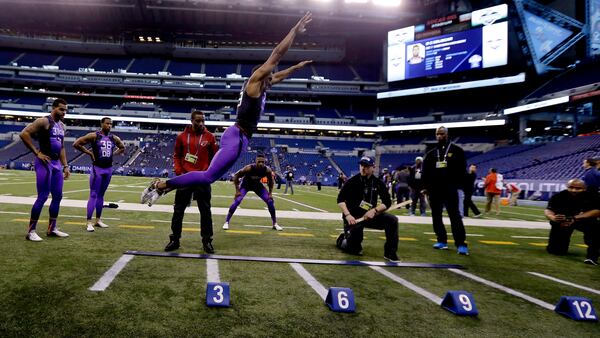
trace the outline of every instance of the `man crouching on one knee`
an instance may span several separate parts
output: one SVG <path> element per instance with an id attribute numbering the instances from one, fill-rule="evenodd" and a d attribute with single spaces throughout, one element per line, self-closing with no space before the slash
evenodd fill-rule
<path id="1" fill-rule="evenodd" d="M 338 239 L 338 247 L 348 253 L 359 254 L 362 249 L 363 227 L 385 230 L 386 240 L 384 247 L 384 258 L 390 261 L 399 261 L 397 256 L 398 238 L 398 218 L 384 211 L 391 206 L 391 199 L 388 190 L 383 182 L 373 175 L 374 171 L 374 159 L 365 156 L 360 159 L 359 164 L 360 173 L 350 178 L 342 187 L 337 198 L 338 205 L 343 212 L 344 232 Z M 364 221 L 359 223 L 355 220 L 364 216 Z M 377 205 L 378 198 L 380 198 L 383 204 Z"/>
<path id="2" fill-rule="evenodd" d="M 586 185 L 581 179 L 573 179 L 568 181 L 566 190 L 561 191 L 550 198 L 548 205 L 544 212 L 546 217 L 550 220 L 551 229 L 548 242 L 547 251 L 552 254 L 561 255 L 567 254 L 571 236 L 574 230 L 578 230 L 584 233 L 584 242 L 588 247 L 586 257 L 584 263 L 592 265 L 598 265 L 598 260 L 600 253 L 600 225 L 598 218 L 600 215 L 600 200 L 598 193 L 586 191 Z"/>

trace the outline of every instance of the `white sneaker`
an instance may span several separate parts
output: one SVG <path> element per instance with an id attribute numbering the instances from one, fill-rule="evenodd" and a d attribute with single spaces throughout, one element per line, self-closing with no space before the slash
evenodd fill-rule
<path id="1" fill-rule="evenodd" d="M 227 222 L 226 221 L 223 225 L 222 229 L 224 230 L 228 230 L 229 228 L 229 223 Z"/>
<path id="2" fill-rule="evenodd" d="M 93 224 L 90 222 L 88 222 L 87 225 L 87 231 L 90 232 L 94 232 L 95 230 Z"/>
<path id="3" fill-rule="evenodd" d="M 151 206 L 157 202 L 163 195 L 164 194 L 160 194 L 155 190 L 150 193 L 150 196 L 147 202 L 148 206 Z"/>
<path id="4" fill-rule="evenodd" d="M 26 239 L 30 241 L 38 242 L 43 240 L 35 231 L 31 231 L 26 235 Z"/>
<path id="5" fill-rule="evenodd" d="M 98 227 L 103 228 L 107 228 L 110 226 L 106 224 L 99 220 L 95 225 Z"/>
<path id="6" fill-rule="evenodd" d="M 56 229 L 51 232 L 47 233 L 47 237 L 60 237 L 62 238 L 69 237 L 69 234 L 68 234 L 57 229 Z"/>
<path id="7" fill-rule="evenodd" d="M 284 229 L 281 226 L 276 223 L 274 223 L 272 228 L 278 231 L 282 231 Z"/>
<path id="8" fill-rule="evenodd" d="M 158 183 L 159 179 L 155 178 L 156 179 L 153 179 L 148 187 L 144 189 L 141 195 L 141 199 L 140 200 L 141 204 L 146 204 L 151 199 L 153 191 L 154 193 L 156 189 L 156 184 Z"/>

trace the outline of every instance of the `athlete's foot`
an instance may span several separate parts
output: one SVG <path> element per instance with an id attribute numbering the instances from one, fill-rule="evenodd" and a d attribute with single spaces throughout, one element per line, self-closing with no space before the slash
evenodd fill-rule
<path id="1" fill-rule="evenodd" d="M 281 226 L 276 223 L 272 225 L 274 226 L 271 228 L 278 231 L 282 231 L 284 229 Z"/>
<path id="2" fill-rule="evenodd" d="M 161 179 L 155 178 L 154 177 L 148 187 L 144 189 L 141 195 L 141 199 L 140 200 L 141 204 L 146 204 L 150 200 L 153 195 L 153 193 L 157 190 L 157 186 Z"/>
<path id="3" fill-rule="evenodd" d="M 107 228 L 110 226 L 104 223 L 100 220 L 98 220 L 95 225 L 98 227 L 103 228 Z"/>
<path id="4" fill-rule="evenodd" d="M 69 237 L 69 234 L 68 234 L 57 229 L 55 229 L 47 233 L 47 237 L 59 237 L 64 238 Z"/>
<path id="5" fill-rule="evenodd" d="M 26 239 L 30 241 L 37 242 L 44 240 L 34 231 L 30 231 L 26 236 Z"/>
<path id="6" fill-rule="evenodd" d="M 86 230 L 89 232 L 94 232 L 95 230 L 93 225 L 92 222 L 88 222 L 86 226 Z"/>
<path id="7" fill-rule="evenodd" d="M 223 230 L 228 230 L 229 228 L 229 223 L 227 222 L 225 222 L 222 227 Z"/>

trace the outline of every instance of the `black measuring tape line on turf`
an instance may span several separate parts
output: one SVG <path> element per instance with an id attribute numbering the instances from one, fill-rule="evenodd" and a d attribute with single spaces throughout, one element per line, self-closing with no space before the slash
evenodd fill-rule
<path id="1" fill-rule="evenodd" d="M 200 254 L 156 252 L 138 251 L 125 251 L 125 254 L 141 256 L 175 258 L 206 259 L 216 259 L 221 260 L 244 261 L 265 262 L 286 263 L 318 264 L 329 265 L 365 266 L 396 267 L 428 268 L 445 269 L 453 268 L 456 269 L 464 269 L 462 265 L 451 264 L 417 263 L 389 262 L 363 261 L 355 260 L 345 261 L 347 260 L 327 260 L 311 259 L 289 258 L 264 257 L 244 256 L 232 256 L 218 255 Z"/>

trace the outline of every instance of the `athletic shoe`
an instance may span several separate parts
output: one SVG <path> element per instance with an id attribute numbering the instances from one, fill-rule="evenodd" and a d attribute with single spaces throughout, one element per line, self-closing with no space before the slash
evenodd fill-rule
<path id="1" fill-rule="evenodd" d="M 203 248 L 205 252 L 209 254 L 213 254 L 215 251 L 213 246 L 212 245 L 212 241 L 204 241 L 203 239 Z"/>
<path id="2" fill-rule="evenodd" d="M 107 228 L 110 226 L 106 224 L 101 221 L 97 221 L 99 222 L 96 222 L 95 226 L 102 228 Z"/>
<path id="3" fill-rule="evenodd" d="M 272 225 L 274 226 L 271 228 L 278 231 L 282 231 L 284 229 L 281 226 L 276 223 Z"/>
<path id="4" fill-rule="evenodd" d="M 600 264 L 598 262 L 591 259 L 585 259 L 584 262 L 585 264 L 592 265 L 596 266 Z"/>
<path id="5" fill-rule="evenodd" d="M 37 242 L 44 240 L 34 231 L 30 231 L 26 236 L 26 240 Z"/>
<path id="6" fill-rule="evenodd" d="M 180 245 L 179 239 L 177 239 L 172 235 L 170 235 L 169 238 L 170 238 L 170 242 L 168 243 L 164 249 L 164 251 L 168 251 L 166 252 L 173 251 L 179 249 Z"/>
<path id="7" fill-rule="evenodd" d="M 408 217 L 409 216 L 415 216 L 415 213 L 411 213 L 413 212 L 409 213 Z"/>
<path id="8" fill-rule="evenodd" d="M 87 226 L 87 231 L 90 232 L 94 232 L 95 230 L 93 224 L 90 222 L 88 222 L 86 228 Z"/>
<path id="9" fill-rule="evenodd" d="M 223 230 L 228 230 L 229 228 L 229 223 L 227 222 L 225 222 L 222 227 Z"/>
<path id="10" fill-rule="evenodd" d="M 159 191 L 153 190 L 155 191 L 151 192 L 149 200 L 147 202 L 148 206 L 151 206 L 157 202 L 157 201 L 164 195 L 157 192 Z"/>
<path id="11" fill-rule="evenodd" d="M 447 250 L 448 248 L 448 247 L 447 243 L 437 242 L 433 245 L 434 250 L 435 249 L 442 250 Z"/>
<path id="12" fill-rule="evenodd" d="M 483 215 L 480 213 L 472 216 L 474 217 L 472 218 L 479 218 Z"/>
<path id="13" fill-rule="evenodd" d="M 469 255 L 469 251 L 467 246 L 462 245 L 457 248 L 457 252 L 459 255 L 463 255 L 467 256 Z"/>
<path id="14" fill-rule="evenodd" d="M 155 192 L 157 183 L 159 182 L 159 178 L 154 178 L 148 187 L 144 189 L 141 195 L 141 201 L 140 199 L 141 204 L 145 204 L 149 201 L 152 196 L 152 193 Z"/>
<path id="15" fill-rule="evenodd" d="M 56 229 L 52 231 L 48 233 L 47 232 L 47 237 L 60 237 L 62 238 L 69 237 L 69 234 L 68 234 L 57 229 Z"/>
<path id="16" fill-rule="evenodd" d="M 400 260 L 397 255 L 396 253 L 387 253 L 385 254 L 384 255 L 384 259 L 385 259 L 391 262 L 400 262 Z"/>

